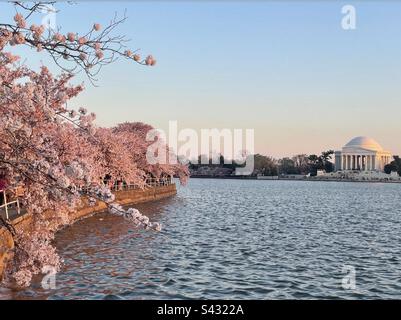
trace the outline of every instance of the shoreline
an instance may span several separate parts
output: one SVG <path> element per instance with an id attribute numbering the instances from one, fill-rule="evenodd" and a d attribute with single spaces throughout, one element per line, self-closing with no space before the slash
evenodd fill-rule
<path id="1" fill-rule="evenodd" d="M 115 194 L 116 197 L 115 202 L 121 205 L 133 205 L 141 203 L 151 202 L 173 196 L 177 194 L 176 183 L 164 186 L 157 186 L 145 189 L 139 189 L 116 191 Z M 14 248 L 14 241 L 12 236 L 6 227 L 2 226 L 0 228 L 0 281 L 1 281 L 8 262 L 12 259 L 13 250 Z M 107 208 L 106 204 L 102 202 L 98 202 L 95 206 L 89 206 L 85 198 L 83 199 L 84 205 L 78 208 L 70 215 L 71 223 L 61 226 L 56 232 L 73 224 L 78 221 L 82 220 L 100 212 L 104 212 Z M 29 231 L 32 219 L 32 215 L 28 214 L 24 214 L 12 220 L 12 224 L 17 231 Z"/>

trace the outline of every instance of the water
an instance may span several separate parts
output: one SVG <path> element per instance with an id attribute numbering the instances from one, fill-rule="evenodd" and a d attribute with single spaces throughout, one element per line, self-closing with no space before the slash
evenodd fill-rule
<path id="1" fill-rule="evenodd" d="M 65 262 L 63 270 L 57 276 L 57 289 L 49 291 L 40 288 L 40 281 L 36 280 L 32 289 L 16 292 L 0 291 L 0 296 L 19 299 L 177 299 L 213 298 L 228 299 L 336 299 L 401 298 L 401 206 L 401 184 L 281 181 L 255 181 L 192 179 L 186 188 L 179 187 L 177 196 L 154 203 L 143 204 L 136 206 L 153 220 L 162 222 L 164 228 L 161 233 L 134 230 L 124 219 L 103 213 L 81 221 L 58 233 L 56 245 Z M 352 276 L 351 268 L 355 269 L 356 289 L 344 289 L 341 282 L 344 276 Z"/>

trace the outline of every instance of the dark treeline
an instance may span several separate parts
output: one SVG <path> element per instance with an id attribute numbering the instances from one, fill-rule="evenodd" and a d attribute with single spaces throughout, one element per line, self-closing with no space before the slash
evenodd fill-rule
<path id="1" fill-rule="evenodd" d="M 323 151 L 320 155 L 310 154 L 312 155 L 301 154 L 291 157 L 285 157 L 281 159 L 277 159 L 267 156 L 259 154 L 254 154 L 254 170 L 252 175 L 274 176 L 281 175 L 299 174 L 306 175 L 316 175 L 318 170 L 323 170 L 327 172 L 332 172 L 334 169 L 334 165 L 331 160 L 332 160 L 334 152 L 333 150 Z M 233 173 L 236 168 L 242 166 L 233 161 L 230 163 L 226 163 L 224 158 L 221 154 L 219 163 L 215 164 L 212 163 L 212 159 L 209 159 L 209 163 L 205 164 L 201 164 L 202 156 L 199 156 L 198 161 L 191 161 L 189 167 L 192 174 L 229 175 Z"/>
<path id="2" fill-rule="evenodd" d="M 394 156 L 394 160 L 390 163 L 385 166 L 384 169 L 385 173 L 390 174 L 390 173 L 396 171 L 401 177 L 401 160 L 399 156 Z"/>

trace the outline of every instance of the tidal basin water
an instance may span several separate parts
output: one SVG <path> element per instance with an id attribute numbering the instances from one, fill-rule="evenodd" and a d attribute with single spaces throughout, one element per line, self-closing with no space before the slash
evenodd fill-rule
<path id="1" fill-rule="evenodd" d="M 281 181 L 261 181 L 192 179 L 186 187 L 179 187 L 177 196 L 154 203 L 135 206 L 154 220 L 164 224 L 161 233 L 133 229 L 124 219 L 103 213 L 81 221 L 58 233 L 56 244 L 60 254 L 65 261 L 63 269 L 56 277 L 56 290 L 42 290 L 38 279 L 30 290 L 7 293 L 11 299 L 191 299 L 195 298 L 220 299 L 343 299 L 401 298 L 401 184 Z M 343 277 L 352 278 L 355 269 L 355 287 L 343 289 Z"/>

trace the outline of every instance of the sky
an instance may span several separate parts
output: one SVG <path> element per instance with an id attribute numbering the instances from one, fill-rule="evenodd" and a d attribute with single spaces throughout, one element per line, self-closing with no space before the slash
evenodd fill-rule
<path id="1" fill-rule="evenodd" d="M 101 1 L 79 2 L 73 5 L 58 3 L 57 24 L 65 34 L 70 31 L 85 32 L 96 22 L 106 25 L 115 13 L 123 14 L 125 10 L 128 20 L 118 28 L 118 32 L 130 38 L 129 46 L 134 49 L 140 48 L 143 55 L 152 54 L 157 60 L 157 66 L 149 68 L 122 60 L 103 68 L 95 88 L 81 73 L 74 81 L 84 81 L 86 89 L 72 104 L 86 107 L 97 114 L 97 124 L 104 126 L 111 126 L 123 121 L 141 121 L 166 130 L 170 120 L 178 121 L 179 128 L 230 128 L 255 129 L 255 151 L 266 155 L 280 157 L 303 153 L 309 154 L 331 149 L 338 150 L 355 136 L 370 136 L 394 154 L 401 154 L 400 132 L 401 112 L 401 1 L 376 2 L 372 1 L 265 1 L 243 1 L 175 1 Z M 46 55 L 29 50 L 16 49 L 30 66 L 36 68 L 42 63 L 49 65 L 54 72 L 58 72 Z M 342 6 L 350 3 L 356 7 L 356 30 L 345 30 L 341 28 Z M 15 8 L 3 2 L 0 6 L 0 18 L 8 20 L 15 14 Z"/>

